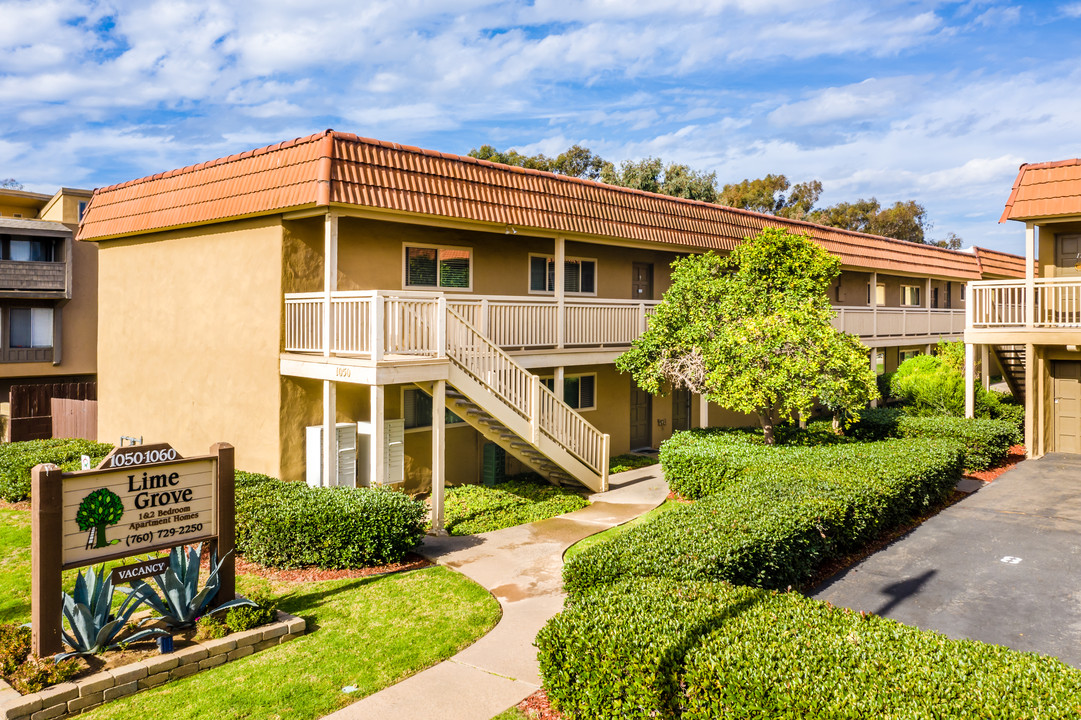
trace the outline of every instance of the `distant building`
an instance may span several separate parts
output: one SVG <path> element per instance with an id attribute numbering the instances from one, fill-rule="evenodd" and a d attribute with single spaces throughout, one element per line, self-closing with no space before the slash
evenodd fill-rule
<path id="1" fill-rule="evenodd" d="M 74 242 L 73 238 L 84 210 L 93 193 L 87 190 L 62 188 L 51 195 L 0 188 L 0 402 L 7 403 L 12 385 L 94 381 L 96 371 L 97 287 L 97 248 L 91 244 Z M 6 416 L 10 409 L 5 403 L 2 413 Z"/>

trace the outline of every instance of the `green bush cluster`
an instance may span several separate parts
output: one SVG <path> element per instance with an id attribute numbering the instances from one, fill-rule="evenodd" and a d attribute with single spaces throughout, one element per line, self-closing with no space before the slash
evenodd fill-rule
<path id="1" fill-rule="evenodd" d="M 739 434 L 709 433 L 692 436 L 691 444 L 700 446 L 701 453 L 685 447 L 674 464 L 669 450 L 664 472 L 671 485 L 686 493 L 702 472 L 711 471 L 712 482 L 698 482 L 698 502 L 683 506 L 627 531 L 617 543 L 602 543 L 589 548 L 569 560 L 564 567 L 564 586 L 571 595 L 630 576 L 720 580 L 771 588 L 783 588 L 806 581 L 824 561 L 857 548 L 886 530 L 897 526 L 944 499 L 961 475 L 963 447 L 949 439 L 890 440 L 877 443 L 848 443 L 818 447 L 766 447 L 746 442 Z"/>
<path id="2" fill-rule="evenodd" d="M 38 464 L 54 463 L 66 472 L 80 469 L 81 455 L 89 455 L 95 466 L 113 449 L 112 445 L 79 439 L 49 439 L 43 440 L 24 441 L 0 444 L 0 497 L 9 502 L 16 502 L 27 499 L 30 495 L 31 469 Z"/>
<path id="3" fill-rule="evenodd" d="M 637 578 L 575 599 L 543 628 L 536 641 L 544 685 L 554 706 L 570 719 L 681 718 L 685 719 L 846 717 L 935 718 L 1017 717 L 1074 718 L 1081 693 L 1081 673 L 1056 659 L 977 642 L 952 640 L 880 617 L 839 608 L 792 593 L 781 593 L 720 583 Z"/>
<path id="4" fill-rule="evenodd" d="M 223 621 L 211 615 L 205 615 L 197 619 L 195 626 L 196 630 L 194 638 L 196 641 L 201 642 L 223 638 L 229 633 L 229 629 Z"/>
<path id="5" fill-rule="evenodd" d="M 866 441 L 876 441 L 891 437 L 902 438 L 948 438 L 960 442 L 965 448 L 964 466 L 971 470 L 983 470 L 999 464 L 1005 459 L 1011 446 L 1021 441 L 1019 426 L 1009 420 L 953 417 L 946 416 L 928 417 L 908 416 L 901 409 L 890 408 L 881 408 L 864 411 L 859 420 L 847 431 L 854 439 Z"/>
<path id="6" fill-rule="evenodd" d="M 333 569 L 366 567 L 398 562 L 423 539 L 428 512 L 424 504 L 394 490 L 338 487 L 314 488 L 299 482 L 285 482 L 263 475 L 239 472 L 236 476 L 236 540 L 238 551 L 249 560 L 272 567 L 287 568 L 314 566 Z"/>
<path id="7" fill-rule="evenodd" d="M 447 489 L 445 500 L 445 529 L 452 535 L 464 535 L 488 532 L 549 518 L 579 509 L 588 505 L 588 500 L 574 490 L 553 485 L 539 479 L 516 479 L 507 481 L 495 486 L 465 485 Z"/>
<path id="8" fill-rule="evenodd" d="M 257 604 L 253 606 L 239 606 L 229 609 L 226 614 L 225 623 L 232 632 L 240 632 L 273 622 L 276 620 L 277 600 L 271 597 L 262 595 L 253 595 L 249 599 Z"/>
<path id="9" fill-rule="evenodd" d="M 610 474 L 614 474 L 657 464 L 659 459 L 653 456 L 631 453 L 624 453 L 610 458 L 609 465 L 609 470 Z"/>

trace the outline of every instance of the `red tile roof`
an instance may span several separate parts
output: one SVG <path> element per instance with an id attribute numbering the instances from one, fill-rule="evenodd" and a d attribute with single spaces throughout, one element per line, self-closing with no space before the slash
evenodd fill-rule
<path id="1" fill-rule="evenodd" d="M 1016 278 L 1025 276 L 1025 260 L 1024 256 L 976 247 L 973 249 L 979 262 L 982 276 L 987 277 Z"/>
<path id="2" fill-rule="evenodd" d="M 329 131 L 95 191 L 79 232 L 80 240 L 99 240 L 292 209 L 337 204 L 479 222 L 553 234 L 560 233 L 659 243 L 695 250 L 728 250 L 768 225 L 808 233 L 846 266 L 968 279 L 980 279 L 980 261 L 976 255 L 828 227 L 491 162 Z"/>
<path id="3" fill-rule="evenodd" d="M 1052 162 L 1021 165 L 1011 193 L 999 221 L 1021 220 L 1068 215 L 1081 215 L 1081 158 Z"/>

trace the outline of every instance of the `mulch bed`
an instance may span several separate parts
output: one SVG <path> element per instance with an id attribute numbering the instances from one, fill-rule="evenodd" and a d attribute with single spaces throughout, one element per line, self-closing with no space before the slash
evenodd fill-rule
<path id="1" fill-rule="evenodd" d="M 516 706 L 518 710 L 525 714 L 531 720 L 563 720 L 563 716 L 557 711 L 552 708 L 545 690 L 542 689 L 537 691 L 522 701 Z"/>
<path id="2" fill-rule="evenodd" d="M 983 471 L 966 473 L 963 477 L 979 480 L 985 483 L 989 483 L 1011 469 L 1020 462 L 1026 458 L 1026 450 L 1024 445 L 1014 445 L 1009 450 L 1006 460 L 1000 466 Z"/>
<path id="3" fill-rule="evenodd" d="M 432 562 L 414 553 L 408 553 L 402 562 L 367 568 L 336 570 L 313 567 L 294 569 L 276 569 L 250 562 L 241 557 L 236 558 L 236 574 L 252 575 L 273 581 L 304 582 L 359 578 L 414 570 L 431 566 Z"/>
<path id="4" fill-rule="evenodd" d="M 10 510 L 31 511 L 31 504 L 30 500 L 26 500 L 17 502 L 9 502 L 5 500 L 0 500 L 0 509 Z"/>

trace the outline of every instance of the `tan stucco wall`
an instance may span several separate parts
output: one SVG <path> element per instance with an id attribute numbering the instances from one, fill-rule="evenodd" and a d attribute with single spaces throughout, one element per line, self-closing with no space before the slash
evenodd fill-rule
<path id="1" fill-rule="evenodd" d="M 216 440 L 234 444 L 237 468 L 277 475 L 279 470 L 279 415 L 282 391 L 279 376 L 282 268 L 281 227 L 275 218 L 230 223 L 147 236 L 143 240 L 102 242 L 99 253 L 99 314 L 98 355 L 99 439 L 116 443 L 121 435 L 142 436 L 146 442 L 170 442 L 184 455 L 205 453 Z"/>

